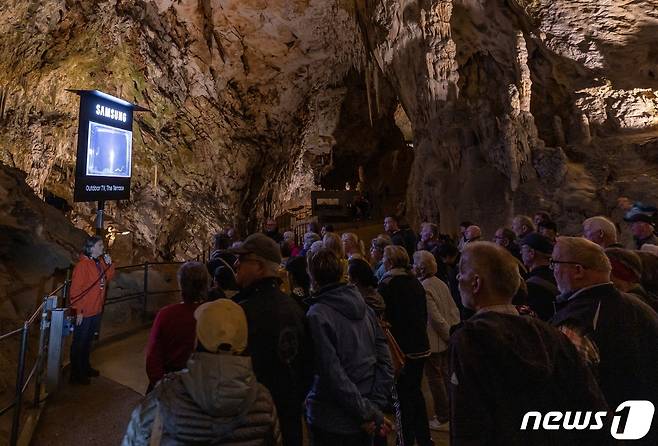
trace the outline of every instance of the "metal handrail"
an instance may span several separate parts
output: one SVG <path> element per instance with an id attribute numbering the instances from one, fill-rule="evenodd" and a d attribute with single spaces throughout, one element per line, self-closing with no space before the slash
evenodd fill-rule
<path id="1" fill-rule="evenodd" d="M 116 267 L 115 270 L 119 270 L 144 267 L 146 264 L 151 265 L 173 265 L 182 264 L 186 262 L 176 261 L 172 261 L 170 262 L 146 262 L 141 264 L 137 264 L 124 266 Z"/>
<path id="2" fill-rule="evenodd" d="M 37 307 L 37 308 L 30 318 L 24 322 L 28 325 L 31 325 L 36 319 L 36 318 L 43 309 L 43 308 L 45 304 L 43 301 L 39 307 Z M 48 294 L 51 295 L 53 294 Z"/>
<path id="3" fill-rule="evenodd" d="M 0 335 L 0 341 L 22 333 L 16 375 L 16 389 L 14 395 L 14 401 L 5 408 L 0 409 L 0 417 L 13 409 L 14 411 L 12 423 L 10 444 L 13 446 L 17 444 L 19 432 L 21 409 L 24 394 L 32 381 L 36 379 L 34 402 L 35 407 L 45 400 L 41 397 L 44 354 L 47 349 L 46 343 L 48 324 L 45 319 L 50 308 L 45 304 L 50 296 L 56 296 L 61 292 L 64 304 L 68 299 L 68 287 L 70 283 L 70 277 L 68 273 L 66 281 L 45 296 L 42 302 L 27 319 L 23 321 L 23 326 Z M 137 265 L 131 265 L 115 268 L 121 270 L 136 268 L 144 268 L 144 276 L 143 291 L 105 300 L 105 305 L 109 305 L 124 302 L 129 300 L 142 298 L 142 318 L 146 321 L 146 315 L 148 296 L 169 293 L 180 292 L 180 290 L 167 290 L 149 291 L 148 286 L 148 278 L 149 266 L 173 264 L 180 264 L 184 262 L 147 262 Z M 42 315 L 41 324 L 41 334 L 36 359 L 26 378 L 25 376 L 25 361 L 27 354 L 29 332 L 31 325 L 38 320 L 40 314 Z"/>
<path id="4" fill-rule="evenodd" d="M 0 335 L 0 340 L 2 340 L 10 337 L 22 331 L 24 329 L 21 327 L 9 332 L 2 335 Z"/>
<path id="5" fill-rule="evenodd" d="M 26 380 L 24 375 L 25 369 L 25 362 L 28 346 L 28 340 L 30 327 L 37 319 L 40 313 L 45 317 L 47 313 L 44 312 L 46 301 L 49 297 L 55 295 L 62 290 L 66 290 L 66 280 L 63 284 L 50 293 L 48 293 L 42 302 L 30 316 L 30 317 L 23 322 L 23 327 L 5 334 L 0 339 L 5 339 L 20 332 L 21 334 L 21 342 L 16 373 L 16 387 L 14 395 L 14 401 L 8 406 L 0 411 L 0 417 L 13 408 L 12 426 L 11 430 L 10 445 L 15 446 L 18 441 L 20 424 L 21 408 L 23 400 L 23 396 L 32 380 L 36 377 L 37 381 L 35 392 L 35 398 L 34 405 L 36 406 L 40 400 L 41 383 L 39 373 L 39 368 L 43 360 L 45 340 L 44 331 L 45 327 L 44 324 L 45 320 L 41 320 L 41 332 L 36 360 L 29 373 Z"/>

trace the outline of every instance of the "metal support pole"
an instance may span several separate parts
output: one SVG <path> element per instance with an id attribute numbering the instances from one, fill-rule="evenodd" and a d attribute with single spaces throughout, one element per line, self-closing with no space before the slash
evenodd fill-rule
<path id="1" fill-rule="evenodd" d="M 71 278 L 72 270 L 70 266 L 68 269 L 67 267 L 66 277 L 64 285 L 62 292 L 62 301 L 61 306 L 64 307 L 68 307 L 70 302 L 70 298 L 69 294 L 70 292 Z M 54 306 L 57 307 L 57 305 Z"/>
<path id="2" fill-rule="evenodd" d="M 65 314 L 67 310 L 64 308 L 56 308 L 51 311 L 50 329 L 48 347 L 47 375 L 46 382 L 46 390 L 49 394 L 56 392 L 59 383 L 61 368 L 61 354 L 63 341 L 64 331 Z"/>
<path id="3" fill-rule="evenodd" d="M 142 309 L 142 321 L 146 323 L 147 317 L 148 292 L 148 278 L 149 266 L 148 262 L 145 262 L 144 267 L 144 276 L 143 283 L 144 287 Z"/>
<path id="4" fill-rule="evenodd" d="M 49 304 L 53 298 L 56 299 L 56 296 L 46 296 L 44 299 L 43 307 L 40 324 L 40 334 L 37 355 L 37 363 L 35 377 L 35 389 L 33 402 L 33 406 L 37 407 L 40 401 L 41 387 L 42 382 L 43 360 L 45 346 L 49 324 L 47 316 L 51 308 L 50 308 Z"/>
<path id="5" fill-rule="evenodd" d="M 14 409 L 11 434 L 10 445 L 15 446 L 17 445 L 19 433 L 22 398 L 22 390 L 24 382 L 24 371 L 29 331 L 29 325 L 26 321 L 23 327 L 21 341 L 21 346 L 19 354 L 17 371 Z"/>
<path id="6" fill-rule="evenodd" d="M 96 222 L 96 235 L 101 236 L 103 236 L 104 215 L 104 211 L 105 201 L 103 200 L 99 200 L 98 202 Z"/>

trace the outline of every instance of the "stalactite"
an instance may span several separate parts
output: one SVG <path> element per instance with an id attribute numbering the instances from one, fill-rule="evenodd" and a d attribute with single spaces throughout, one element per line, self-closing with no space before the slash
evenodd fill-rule
<path id="1" fill-rule="evenodd" d="M 365 68 L 365 76 L 366 90 L 368 107 L 369 117 L 369 121 L 372 128 L 373 125 L 372 102 L 371 98 L 370 83 L 370 67 L 371 65 L 369 61 Z"/>
<path id="2" fill-rule="evenodd" d="M 373 65 L 374 88 L 375 93 L 376 111 L 376 117 L 379 118 L 382 114 L 382 110 L 380 93 L 379 70 L 377 66 Z"/>

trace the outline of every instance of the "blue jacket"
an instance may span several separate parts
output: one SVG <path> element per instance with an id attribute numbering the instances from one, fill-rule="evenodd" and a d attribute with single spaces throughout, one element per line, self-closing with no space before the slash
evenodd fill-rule
<path id="1" fill-rule="evenodd" d="M 310 305 L 307 315 L 315 353 L 315 373 L 313 385 L 307 397 L 307 419 L 309 424 L 329 432 L 348 434 L 360 432 L 362 423 L 373 420 L 380 424 L 383 417 L 381 410 L 387 403 L 393 383 L 393 371 L 387 342 L 374 311 L 368 307 L 357 288 L 351 285 L 335 284 L 324 288 L 315 296 L 307 300 Z"/>

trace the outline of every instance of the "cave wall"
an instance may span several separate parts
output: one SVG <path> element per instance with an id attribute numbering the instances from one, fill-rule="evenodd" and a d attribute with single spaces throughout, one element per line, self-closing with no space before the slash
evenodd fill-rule
<path id="1" fill-rule="evenodd" d="M 390 190 L 406 197 L 407 218 L 412 222 L 439 220 L 444 231 L 452 231 L 462 218 L 481 222 L 487 235 L 514 215 L 542 208 L 558 216 L 564 232 L 574 232 L 583 217 L 599 213 L 616 213 L 616 198 L 621 195 L 649 202 L 658 202 L 658 94 L 657 13 L 652 0 L 625 1 L 565 0 L 185 0 L 11 0 L 0 4 L 0 161 L 26 172 L 26 181 L 41 197 L 47 191 L 71 201 L 74 164 L 77 98 L 65 88 L 97 88 L 149 108 L 136 118 L 132 200 L 108 204 L 108 221 L 133 232 L 140 258 L 182 259 L 201 253 L 213 231 L 226 224 L 253 231 L 265 215 L 276 215 L 292 203 L 307 202 L 310 191 L 320 186 L 334 187 L 355 174 L 356 163 L 364 163 L 370 183 L 379 196 Z M 70 217 L 79 228 L 90 229 L 94 214 L 93 204 L 75 203 Z"/>
<path id="2" fill-rule="evenodd" d="M 622 195 L 651 202 L 658 202 L 655 158 L 658 141 L 658 111 L 656 75 L 657 11 L 651 1 L 636 2 L 577 0 L 563 1 L 383 0 L 358 3 L 357 12 L 370 58 L 376 62 L 396 92 L 413 125 L 415 154 L 406 202 L 413 221 L 440 219 L 442 229 L 451 231 L 462 218 L 482 222 L 486 233 L 492 233 L 499 224 L 508 223 L 513 214 L 545 209 L 554 214 L 565 232 L 576 232 L 583 217 L 608 212 L 619 218 L 615 200 Z"/>
<path id="3" fill-rule="evenodd" d="M 0 214 L 0 334 L 15 328 L 16 320 L 23 319 L 31 314 L 46 294 L 55 289 L 65 278 L 67 269 L 77 260 L 86 236 L 84 232 L 74 227 L 62 212 L 43 202 L 25 182 L 25 172 L 0 164 L 0 209 L 4 210 Z"/>
<path id="4" fill-rule="evenodd" d="M 314 177 L 309 166 L 317 156 L 330 152 L 333 142 L 331 123 L 337 119 L 345 89 L 339 84 L 344 75 L 358 63 L 363 48 L 348 2 L 317 0 L 210 0 L 176 1 L 108 0 L 51 0 L 29 1 L 12 0 L 0 3 L 0 161 L 27 172 L 27 182 L 41 196 L 46 189 L 71 202 L 75 155 L 77 99 L 67 88 L 98 89 L 140 104 L 151 111 L 135 115 L 132 200 L 107 203 L 107 221 L 135 233 L 135 243 L 144 247 L 143 258 L 185 258 L 200 253 L 217 227 L 233 224 L 252 231 L 265 214 L 281 212 L 282 204 L 312 189 Z M 80 228 L 90 228 L 94 214 L 93 204 L 75 204 L 72 217 Z"/>

